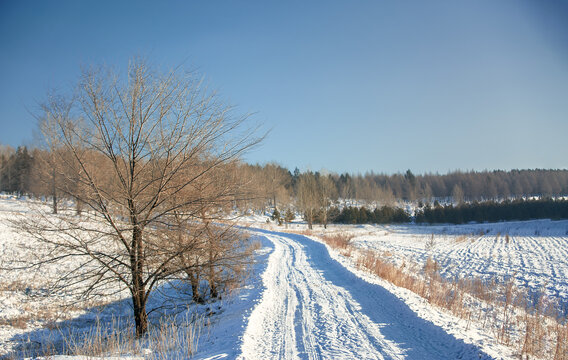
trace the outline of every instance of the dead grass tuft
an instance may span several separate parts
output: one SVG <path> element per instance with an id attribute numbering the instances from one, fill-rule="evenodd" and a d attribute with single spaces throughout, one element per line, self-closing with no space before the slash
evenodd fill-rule
<path id="1" fill-rule="evenodd" d="M 26 329 L 31 318 L 29 315 L 20 315 L 14 317 L 8 318 L 4 318 L 0 319 L 0 326 L 10 326 L 14 328 L 21 329 Z"/>
<path id="2" fill-rule="evenodd" d="M 455 242 L 458 243 L 466 242 L 471 239 L 470 238 L 468 235 L 461 235 L 455 238 Z"/>
<path id="3" fill-rule="evenodd" d="M 327 244 L 333 248 L 338 249 L 345 249 L 350 245 L 351 241 L 354 237 L 353 235 L 350 235 L 342 233 L 338 233 L 338 234 L 324 236 L 323 239 Z"/>

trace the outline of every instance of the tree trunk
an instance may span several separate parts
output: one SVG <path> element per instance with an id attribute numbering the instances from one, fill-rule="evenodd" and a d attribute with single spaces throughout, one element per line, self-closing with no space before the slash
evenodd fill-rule
<path id="1" fill-rule="evenodd" d="M 135 334 L 136 338 L 142 337 L 148 330 L 148 316 L 146 312 L 146 303 L 144 294 L 144 290 L 140 290 L 132 296 L 134 313 L 135 321 Z"/>
<path id="2" fill-rule="evenodd" d="M 213 249 L 209 249 L 209 277 L 210 297 L 214 299 L 218 297 L 217 283 L 214 264 L 214 258 Z"/>
<path id="3" fill-rule="evenodd" d="M 57 198 L 55 194 L 55 192 L 52 196 L 53 203 L 52 207 L 53 207 L 52 213 L 55 214 L 59 213 L 58 212 L 57 205 Z"/>
<path id="4" fill-rule="evenodd" d="M 53 168 L 52 171 L 52 192 L 53 208 L 52 210 L 54 215 L 58 213 L 57 204 L 56 184 L 56 179 L 55 168 Z"/>
<path id="5" fill-rule="evenodd" d="M 132 236 L 131 256 L 132 288 L 132 295 L 136 332 L 136 337 L 138 338 L 143 336 L 148 331 L 148 317 L 146 311 L 146 293 L 143 279 L 144 259 L 144 248 L 142 240 L 142 230 L 138 224 L 136 218 L 136 216 L 132 215 L 132 223 L 134 224 Z"/>
<path id="6" fill-rule="evenodd" d="M 76 215 L 79 216 L 82 214 L 83 206 L 83 205 L 82 201 L 78 198 L 75 199 L 76 203 Z"/>
<path id="7" fill-rule="evenodd" d="M 190 282 L 192 290 L 192 300 L 196 303 L 200 304 L 204 303 L 204 298 L 200 295 L 199 290 L 199 275 L 197 271 L 195 271 L 187 270 L 187 274 L 190 280 Z"/>
<path id="8" fill-rule="evenodd" d="M 217 282 L 214 263 L 215 263 L 215 242 L 217 239 L 214 234 L 209 227 L 210 224 L 206 217 L 205 209 L 201 209 L 201 216 L 204 222 L 209 247 L 208 252 L 209 261 L 208 262 L 208 279 L 210 290 L 210 295 L 213 299 L 218 297 Z"/>

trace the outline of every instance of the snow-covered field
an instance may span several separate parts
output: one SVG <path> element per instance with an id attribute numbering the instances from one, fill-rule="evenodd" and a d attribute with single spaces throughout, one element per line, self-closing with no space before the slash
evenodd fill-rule
<path id="1" fill-rule="evenodd" d="M 220 302 L 198 306 L 187 303 L 184 311 L 176 313 L 177 319 L 197 315 L 199 327 L 196 359 L 452 359 L 514 359 L 515 350 L 498 344 L 493 333 L 472 322 L 459 319 L 429 304 L 417 295 L 356 268 L 352 259 L 344 257 L 314 237 L 284 233 L 284 226 L 265 225 L 266 217 L 258 216 L 247 219 L 253 238 L 261 244 L 251 274 L 242 286 Z M 454 226 L 331 226 L 326 231 L 317 226 L 315 234 L 351 233 L 356 247 L 374 249 L 395 263 L 408 262 L 422 263 L 432 255 L 442 266 L 443 276 L 514 277 L 519 284 L 537 291 L 544 285 L 551 296 L 566 302 L 568 290 L 568 222 L 537 221 L 527 222 Z M 108 324 L 110 318 L 122 318 L 126 323 L 131 313 L 128 297 L 118 297 L 105 306 L 93 304 L 87 307 L 61 308 L 66 299 L 54 298 L 42 292 L 42 281 L 55 277 L 65 268 L 54 267 L 40 272 L 7 271 L 2 267 L 12 259 L 27 256 L 26 248 L 17 245 L 31 241 L 14 231 L 8 221 L 27 210 L 26 201 L 0 197 L 0 357 L 17 357 L 15 350 L 23 344 L 39 344 L 48 337 L 59 339 L 73 329 L 75 334 L 85 332 L 100 319 Z M 121 359 L 152 358 L 156 345 L 145 342 L 137 353 L 121 354 Z M 171 358 L 188 358 L 173 347 L 167 354 Z M 157 327 L 163 318 L 150 317 L 152 327 Z M 296 223 L 291 226 L 294 230 L 305 230 L 305 224 Z M 54 356 L 60 359 L 79 359 L 75 357 Z"/>
<path id="2" fill-rule="evenodd" d="M 568 221 L 535 220 L 536 221 L 483 224 L 423 226 L 413 225 L 401 225 L 375 226 L 371 225 L 340 227 L 331 227 L 330 232 L 336 231 L 347 232 L 355 236 L 352 241 L 355 246 L 379 251 L 396 264 L 409 261 L 420 264 L 424 264 L 429 255 L 440 264 L 440 273 L 447 278 L 461 278 L 476 277 L 484 279 L 502 279 L 514 278 L 516 285 L 529 290 L 536 296 L 545 289 L 547 294 L 561 303 L 565 312 L 568 301 Z"/>

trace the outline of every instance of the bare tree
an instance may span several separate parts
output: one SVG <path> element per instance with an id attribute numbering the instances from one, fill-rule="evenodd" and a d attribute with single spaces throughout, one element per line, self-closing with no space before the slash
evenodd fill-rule
<path id="1" fill-rule="evenodd" d="M 281 198 L 285 196 L 286 192 L 286 186 L 290 181 L 291 177 L 287 170 L 283 168 L 275 163 L 269 163 L 264 167 L 264 171 L 266 178 L 268 197 L 269 197 L 272 203 L 272 206 L 276 208 L 278 206 L 277 202 L 277 198 Z"/>
<path id="2" fill-rule="evenodd" d="M 332 180 L 326 172 L 317 177 L 317 186 L 318 184 L 317 193 L 319 202 L 319 206 L 321 213 L 321 220 L 325 228 L 327 228 L 327 225 L 330 219 L 328 213 L 329 208 L 333 200 L 337 198 L 337 191 L 335 186 Z"/>
<path id="3" fill-rule="evenodd" d="M 308 224 L 309 229 L 312 229 L 315 214 L 320 204 L 320 198 L 318 192 L 318 184 L 314 174 L 311 172 L 307 172 L 299 176 L 298 183 L 298 192 L 297 197 L 298 203 L 298 207 L 303 211 Z"/>
<path id="4" fill-rule="evenodd" d="M 461 205 L 464 201 L 464 194 L 462 188 L 457 184 L 455 184 L 452 191 L 452 196 L 453 200 L 456 204 Z"/>
<path id="5" fill-rule="evenodd" d="M 186 264 L 179 261 L 181 256 L 196 249 L 196 241 L 172 241 L 187 230 L 188 220 L 200 221 L 205 204 L 219 204 L 228 199 L 218 192 L 201 192 L 193 186 L 202 181 L 220 167 L 235 160 L 245 151 L 260 141 L 253 130 L 242 127 L 247 117 L 234 117 L 232 108 L 222 103 L 214 93 L 209 92 L 200 79 L 176 69 L 163 73 L 150 68 L 143 61 L 135 60 L 129 66 L 127 76 L 121 76 L 106 68 L 86 69 L 83 73 L 68 112 L 56 102 L 45 104 L 46 118 L 53 122 L 49 136 L 49 144 L 58 144 L 62 150 L 53 152 L 61 166 L 71 171 L 61 173 L 79 186 L 61 186 L 60 191 L 85 205 L 83 218 L 60 213 L 56 218 L 46 216 L 39 222 L 24 221 L 21 227 L 39 239 L 56 254 L 43 262 L 49 262 L 71 257 L 78 258 L 77 266 L 61 283 L 86 282 L 85 295 L 104 292 L 109 282 L 120 282 L 131 294 L 137 337 L 146 334 L 148 325 L 147 300 L 152 291 L 165 279 L 186 270 Z M 185 221 L 178 221 L 181 213 Z"/>

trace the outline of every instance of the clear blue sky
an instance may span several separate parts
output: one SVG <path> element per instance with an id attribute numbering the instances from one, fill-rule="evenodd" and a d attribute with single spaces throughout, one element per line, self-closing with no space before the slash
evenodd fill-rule
<path id="1" fill-rule="evenodd" d="M 246 156 L 249 162 L 276 161 L 289 168 L 357 172 L 371 171 L 391 173 L 411 169 L 416 173 L 461 169 L 568 168 L 568 2 L 522 0 L 422 1 L 80 1 L 0 1 L 0 144 L 31 144 L 35 120 L 27 110 L 35 111 L 49 88 L 65 89 L 75 83 L 81 65 L 96 63 L 112 64 L 123 70 L 132 55 L 144 55 L 153 63 L 167 67 L 185 62 L 189 68 L 197 68 L 222 95 L 243 112 L 255 112 L 254 120 L 273 130 L 262 146 Z"/>

